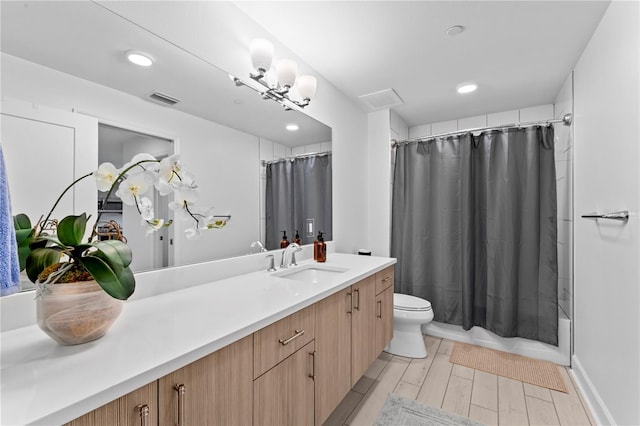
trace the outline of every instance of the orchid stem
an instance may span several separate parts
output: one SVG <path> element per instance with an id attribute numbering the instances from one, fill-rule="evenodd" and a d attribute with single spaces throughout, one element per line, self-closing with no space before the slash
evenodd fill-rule
<path id="1" fill-rule="evenodd" d="M 71 183 L 61 194 L 55 202 L 53 206 L 47 215 L 44 221 L 45 222 L 38 222 L 40 223 L 44 223 L 46 224 L 50 218 L 53 212 L 61 200 L 68 190 L 72 188 L 75 184 L 84 179 L 92 175 L 95 172 L 91 172 L 82 176 Z M 41 228 L 38 232 L 37 236 L 38 238 L 41 234 L 42 232 Z"/>

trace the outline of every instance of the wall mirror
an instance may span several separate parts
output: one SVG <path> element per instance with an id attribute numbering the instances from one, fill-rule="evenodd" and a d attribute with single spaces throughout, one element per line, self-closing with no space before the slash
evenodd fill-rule
<path id="1" fill-rule="evenodd" d="M 212 232 L 195 241 L 186 241 L 180 223 L 174 227 L 174 256 L 169 265 L 181 265 L 249 254 L 251 242 L 265 239 L 265 206 L 266 174 L 264 162 L 311 152 L 331 151 L 331 128 L 298 111 L 287 111 L 275 102 L 265 100 L 248 88 L 235 86 L 226 72 L 170 42 L 155 35 L 94 2 L 1 2 L 2 97 L 62 111 L 77 113 L 95 118 L 95 138 L 73 141 L 62 158 L 72 157 L 79 144 L 92 144 L 84 167 L 94 170 L 98 163 L 98 126 L 106 125 L 170 140 L 198 181 L 204 203 L 232 214 L 233 218 L 226 228 Z M 126 62 L 125 52 L 134 49 L 149 53 L 154 59 L 154 66 L 143 69 Z M 97 196 L 80 197 L 77 193 L 62 209 L 60 216 L 70 213 L 80 200 L 90 200 L 92 205 L 97 205 Z M 10 177 L 11 193 L 24 194 L 24 179 Z M 14 166 L 18 161 L 5 151 L 5 159 L 16 176 L 29 169 Z M 58 181 L 67 183 L 73 168 L 60 165 Z M 51 142 L 32 138 L 33 149 L 39 150 L 38 143 L 51 148 Z M 299 126 L 298 132 L 286 131 L 285 125 L 294 122 Z M 51 205 L 48 199 L 40 206 L 30 206 L 34 210 L 45 210 Z M 10 115 L 2 111 L 3 126 Z M 3 148 L 10 143 L 3 132 Z M 35 197 L 25 197 L 33 204 Z"/>

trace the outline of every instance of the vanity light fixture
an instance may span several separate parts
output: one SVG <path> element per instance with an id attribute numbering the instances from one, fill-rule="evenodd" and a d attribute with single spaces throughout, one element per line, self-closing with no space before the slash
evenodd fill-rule
<path id="1" fill-rule="evenodd" d="M 476 90 L 477 90 L 478 86 L 476 83 L 472 82 L 467 82 L 461 84 L 456 87 L 457 92 L 461 94 L 465 94 L 470 93 Z"/>
<path id="2" fill-rule="evenodd" d="M 286 130 L 293 132 L 299 130 L 299 126 L 297 124 L 293 123 L 290 123 L 285 126 Z"/>
<path id="3" fill-rule="evenodd" d="M 288 59 L 281 59 L 276 62 L 273 70 L 272 68 L 274 49 L 273 44 L 265 39 L 260 38 L 252 40 L 249 48 L 250 58 L 254 71 L 248 76 L 262 87 L 258 89 L 234 76 L 230 76 L 237 86 L 246 86 L 259 93 L 263 99 L 270 99 L 279 103 L 287 110 L 291 110 L 293 105 L 303 108 L 308 105 L 316 92 L 317 84 L 316 78 L 310 75 L 298 75 L 297 65 L 295 61 Z M 297 100 L 290 97 L 292 89 L 296 90 L 302 100 Z"/>
<path id="4" fill-rule="evenodd" d="M 126 52 L 127 59 L 131 62 L 137 65 L 144 67 L 150 67 L 153 63 L 153 58 L 149 55 L 140 51 L 130 50 Z"/>

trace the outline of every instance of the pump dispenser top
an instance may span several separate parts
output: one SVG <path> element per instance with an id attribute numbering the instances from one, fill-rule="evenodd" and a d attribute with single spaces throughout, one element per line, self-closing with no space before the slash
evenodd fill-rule
<path id="1" fill-rule="evenodd" d="M 299 234 L 298 230 L 296 230 L 293 242 L 299 244 L 297 245 L 302 245 L 302 243 Z"/>
<path id="2" fill-rule="evenodd" d="M 280 248 L 286 248 L 289 244 L 288 238 L 286 234 L 286 230 L 284 230 L 282 239 L 280 243 Z"/>

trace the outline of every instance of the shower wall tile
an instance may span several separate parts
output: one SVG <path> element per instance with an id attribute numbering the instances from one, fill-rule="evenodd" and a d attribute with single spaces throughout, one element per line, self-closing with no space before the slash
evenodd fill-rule
<path id="1" fill-rule="evenodd" d="M 567 279 L 559 279 L 558 284 L 558 304 L 559 308 L 563 311 L 568 318 L 572 318 L 572 299 L 571 280 Z"/>
<path id="2" fill-rule="evenodd" d="M 552 119 L 554 118 L 554 104 L 547 104 L 533 107 L 520 109 L 520 122 L 525 122 L 545 120 Z"/>
<path id="3" fill-rule="evenodd" d="M 259 139 L 260 157 L 260 161 L 269 161 L 273 160 L 274 144 L 272 141 L 262 138 Z"/>
<path id="4" fill-rule="evenodd" d="M 572 185 L 571 178 L 571 161 L 564 160 L 566 161 L 556 161 L 556 180 L 557 202 L 557 215 L 558 219 L 572 220 L 573 215 L 572 204 L 572 196 L 571 189 Z"/>
<path id="5" fill-rule="evenodd" d="M 321 149 L 319 149 L 323 152 L 328 152 L 332 151 L 332 142 L 330 141 L 328 142 L 322 142 L 321 145 Z"/>
<path id="6" fill-rule="evenodd" d="M 468 117 L 456 120 L 458 121 L 457 126 L 457 130 L 466 130 L 475 128 L 486 127 L 487 125 L 487 115 L 479 115 L 481 116 Z"/>
<path id="7" fill-rule="evenodd" d="M 432 123 L 431 127 L 433 135 L 450 132 L 454 132 L 458 130 L 457 126 L 458 122 L 456 119 L 451 121 L 442 122 L 436 123 Z"/>
<path id="8" fill-rule="evenodd" d="M 273 156 L 274 154 L 274 159 L 284 158 L 288 155 L 287 152 L 287 147 L 281 144 L 274 143 L 274 151 Z"/>
<path id="9" fill-rule="evenodd" d="M 519 110 L 511 110 L 497 113 L 489 114 L 487 116 L 487 126 L 496 126 L 515 123 L 519 121 Z"/>
<path id="10" fill-rule="evenodd" d="M 431 135 L 432 133 L 432 128 L 431 124 L 424 124 L 426 125 L 422 125 L 414 126 L 409 128 L 409 139 L 412 139 L 426 137 Z"/>

